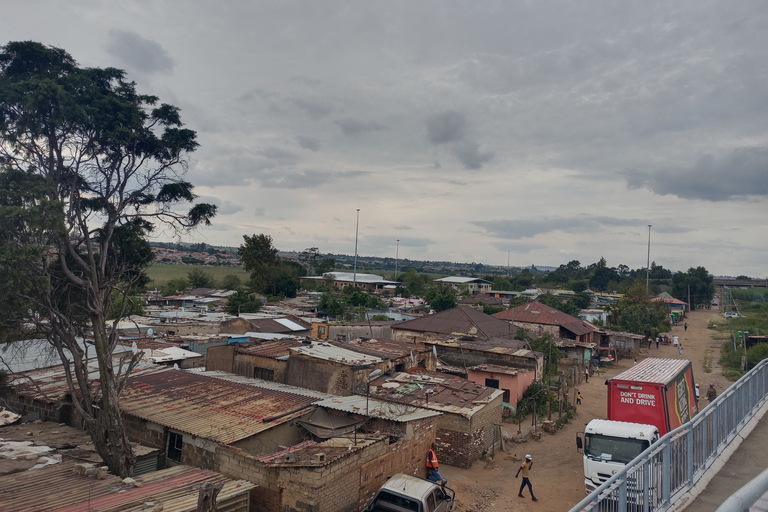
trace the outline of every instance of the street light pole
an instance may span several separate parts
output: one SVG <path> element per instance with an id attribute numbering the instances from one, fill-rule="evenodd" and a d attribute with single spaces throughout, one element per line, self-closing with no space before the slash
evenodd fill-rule
<path id="1" fill-rule="evenodd" d="M 648 252 L 647 263 L 646 284 L 646 291 L 648 294 L 649 288 L 649 283 L 650 261 L 650 253 L 651 233 L 651 229 L 652 225 L 648 225 L 649 230 L 648 243 Z"/>
<path id="2" fill-rule="evenodd" d="M 398 273 L 399 255 L 399 239 L 397 239 L 396 258 L 395 279 L 396 282 Z"/>
<path id="3" fill-rule="evenodd" d="M 358 207 L 356 210 L 357 214 L 356 227 L 355 250 L 354 258 L 353 275 L 353 288 L 356 289 L 356 268 L 357 264 L 358 244 L 359 217 L 360 210 Z"/>

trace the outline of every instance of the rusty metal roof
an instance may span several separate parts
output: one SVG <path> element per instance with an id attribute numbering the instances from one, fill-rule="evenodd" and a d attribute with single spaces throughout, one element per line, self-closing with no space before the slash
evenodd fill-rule
<path id="1" fill-rule="evenodd" d="M 524 369 L 508 367 L 498 365 L 486 364 L 482 364 L 472 367 L 468 367 L 467 370 L 471 370 L 490 373 L 496 373 L 510 375 L 515 375 L 527 373 L 534 371 L 530 369 Z"/>
<path id="2" fill-rule="evenodd" d="M 630 368 L 610 379 L 610 381 L 631 381 L 661 384 L 667 384 L 684 370 L 691 366 L 691 361 L 684 359 L 646 358 Z"/>
<path id="3" fill-rule="evenodd" d="M 132 377 L 121 398 L 121 409 L 126 413 L 165 426 L 200 437 L 227 444 L 246 438 L 307 413 L 315 398 L 287 392 L 267 389 L 178 370 L 169 370 Z M 270 417 L 286 415 L 269 422 Z"/>
<path id="4" fill-rule="evenodd" d="M 487 352 L 495 354 L 500 354 L 529 359 L 536 359 L 542 354 L 528 349 L 527 345 L 524 341 L 505 338 L 495 337 L 484 339 L 473 339 L 469 340 L 458 338 L 452 338 L 444 340 L 428 340 L 424 343 L 431 345 L 436 345 L 439 347 L 451 347 L 480 352 Z"/>
<path id="5" fill-rule="evenodd" d="M 255 458 L 271 467 L 318 467 L 327 465 L 334 461 L 354 453 L 370 445 L 383 441 L 384 437 L 378 436 L 373 439 L 368 438 L 363 434 L 359 434 L 356 441 L 354 437 L 347 437 L 333 438 L 320 443 L 311 440 L 300 443 L 285 450 Z M 319 457 L 322 453 L 323 457 Z"/>
<path id="6" fill-rule="evenodd" d="M 350 350 L 341 346 L 336 346 L 326 342 L 317 342 L 304 346 L 291 348 L 291 355 L 303 355 L 308 357 L 331 361 L 351 366 L 377 364 L 383 361 L 381 358 Z"/>
<path id="7" fill-rule="evenodd" d="M 12 474 L 0 478 L 0 509 L 4 512 L 51 512 L 110 511 L 130 512 L 143 510 L 145 502 L 163 502 L 165 512 L 191 512 L 196 510 L 198 489 L 205 482 L 225 484 L 218 498 L 219 506 L 236 497 L 247 493 L 256 486 L 243 480 L 230 480 L 216 472 L 184 466 L 179 466 L 142 475 L 134 479 L 144 485 L 132 487 L 123 484 L 119 477 L 109 475 L 103 480 L 77 475 L 73 471 L 74 463 L 63 463 L 36 470 Z"/>
<path id="8" fill-rule="evenodd" d="M 432 350 L 423 343 L 416 343 L 383 339 L 377 339 L 359 340 L 360 339 L 342 343 L 329 342 L 333 345 L 353 351 L 386 359 L 397 358 L 408 356 L 412 353 L 417 354 L 428 352 Z"/>
<path id="9" fill-rule="evenodd" d="M 534 301 L 494 314 L 494 318 L 517 322 L 548 325 L 557 325 L 577 335 L 583 335 L 599 330 L 594 325 L 584 320 L 574 317 L 556 309 L 539 302 Z"/>
<path id="10" fill-rule="evenodd" d="M 290 348 L 295 347 L 302 346 L 302 340 L 295 338 L 284 339 L 265 341 L 251 341 L 243 343 L 234 343 L 236 353 L 252 355 L 274 359 L 287 358 L 290 354 Z"/>
<path id="11" fill-rule="evenodd" d="M 468 306 L 460 306 L 452 309 L 391 325 L 392 330 L 411 331 L 444 334 L 463 334 L 481 337 L 508 336 L 514 337 L 517 329 L 504 320 L 488 315 Z"/>
<path id="12" fill-rule="evenodd" d="M 453 413 L 469 418 L 497 397 L 503 395 L 502 391 L 475 384 L 464 379 L 443 373 L 431 372 L 418 368 L 413 368 L 405 372 L 397 373 L 392 377 L 375 380 L 370 387 L 370 394 L 382 400 L 415 406 L 446 413 Z"/>

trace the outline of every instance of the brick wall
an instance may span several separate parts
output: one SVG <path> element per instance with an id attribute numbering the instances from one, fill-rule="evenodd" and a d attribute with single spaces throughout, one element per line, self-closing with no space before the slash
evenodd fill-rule
<path id="1" fill-rule="evenodd" d="M 41 400 L 36 400 L 14 394 L 12 394 L 5 399 L 9 408 L 23 417 L 32 414 L 40 415 L 39 419 L 45 421 L 60 422 L 60 408 L 58 402 L 45 402 Z"/>
<path id="2" fill-rule="evenodd" d="M 464 468 L 468 468 L 488 451 L 493 441 L 493 423 L 500 424 L 502 419 L 502 395 L 500 395 L 488 404 L 469 419 L 457 414 L 445 413 L 437 419 L 437 430 L 436 441 L 439 446 L 438 457 L 441 463 Z"/>

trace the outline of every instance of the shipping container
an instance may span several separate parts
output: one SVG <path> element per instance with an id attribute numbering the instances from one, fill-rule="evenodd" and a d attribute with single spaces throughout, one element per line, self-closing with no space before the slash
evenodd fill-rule
<path id="1" fill-rule="evenodd" d="M 694 391 L 694 380 L 691 361 L 682 359 L 647 358 L 631 368 L 605 382 L 608 387 L 607 398 L 607 416 L 608 420 L 640 423 L 656 426 L 662 435 L 689 421 L 697 409 Z"/>

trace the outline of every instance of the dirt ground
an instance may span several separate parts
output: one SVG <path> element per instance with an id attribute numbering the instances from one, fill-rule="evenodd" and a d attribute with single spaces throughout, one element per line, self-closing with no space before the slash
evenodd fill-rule
<path id="1" fill-rule="evenodd" d="M 458 512 L 547 511 L 558 512 L 567 511 L 584 497 L 584 486 L 582 456 L 577 452 L 575 443 L 576 433 L 583 430 L 584 425 L 594 418 L 606 418 L 606 392 L 605 379 L 616 375 L 633 364 L 632 359 L 624 359 L 609 367 L 598 376 L 591 377 L 588 383 L 578 384 L 583 398 L 575 420 L 554 435 L 544 434 L 539 442 L 530 438 L 524 443 L 508 443 L 505 452 L 496 451 L 495 460 L 479 461 L 466 470 L 449 466 L 441 467 L 441 472 L 457 494 Z M 693 362 L 694 381 L 701 386 L 700 407 L 706 405 L 705 392 L 710 382 L 714 383 L 719 395 L 732 383 L 722 376 L 718 360 L 722 341 L 713 341 L 707 326 L 709 320 L 720 317 L 717 309 L 691 311 L 686 318 L 689 328 L 685 331 L 683 325 L 671 328 L 670 335 L 677 334 L 683 347 L 682 357 Z M 524 491 L 525 499 L 517 497 L 521 479 L 514 476 L 525 454 L 531 454 L 534 462 L 530 477 L 538 502 L 532 502 L 528 490 Z M 670 346 L 661 345 L 658 350 L 654 344 L 651 349 L 643 348 L 637 354 L 638 362 L 647 357 L 678 358 L 677 350 Z M 505 423 L 503 427 L 511 439 L 517 432 L 517 423 Z M 711 355 L 711 373 L 704 373 L 704 361 L 708 351 Z M 522 425 L 524 429 L 532 424 L 529 418 Z"/>

